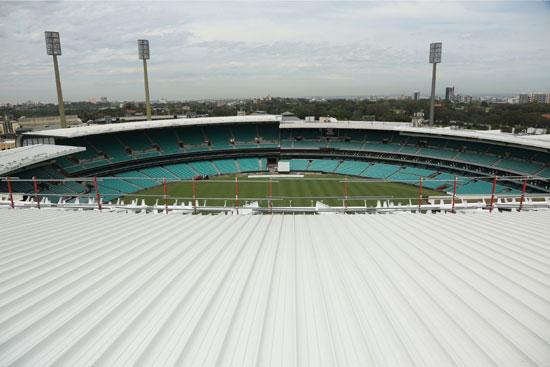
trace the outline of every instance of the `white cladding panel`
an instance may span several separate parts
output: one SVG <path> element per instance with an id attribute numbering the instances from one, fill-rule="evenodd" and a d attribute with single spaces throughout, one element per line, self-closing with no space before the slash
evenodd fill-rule
<path id="1" fill-rule="evenodd" d="M 290 161 L 278 161 L 278 172 L 282 173 L 286 173 L 290 172 Z"/>

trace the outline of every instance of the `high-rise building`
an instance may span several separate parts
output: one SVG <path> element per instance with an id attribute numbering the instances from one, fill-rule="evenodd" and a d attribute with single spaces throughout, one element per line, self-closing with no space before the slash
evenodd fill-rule
<path id="1" fill-rule="evenodd" d="M 418 101 L 420 98 L 420 92 L 416 91 L 413 94 L 413 99 L 414 101 Z"/>
<path id="2" fill-rule="evenodd" d="M 445 100 L 448 101 L 454 101 L 455 97 L 455 88 L 454 86 L 452 87 L 446 87 L 445 96 Z"/>

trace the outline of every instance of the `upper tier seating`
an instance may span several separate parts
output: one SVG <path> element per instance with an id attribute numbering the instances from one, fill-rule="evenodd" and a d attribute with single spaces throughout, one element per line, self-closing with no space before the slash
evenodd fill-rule
<path id="1" fill-rule="evenodd" d="M 513 158 L 503 158 L 495 163 L 494 166 L 502 169 L 514 171 L 520 173 L 524 173 L 533 174 L 539 171 L 544 168 L 543 164 L 536 163 L 532 163 L 527 161 Z"/>

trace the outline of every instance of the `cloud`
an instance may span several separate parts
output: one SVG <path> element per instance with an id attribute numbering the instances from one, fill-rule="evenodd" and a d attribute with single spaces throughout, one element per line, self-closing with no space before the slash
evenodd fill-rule
<path id="1" fill-rule="evenodd" d="M 550 8 L 547 3 L 535 2 L 255 2 L 60 2 L 0 2 L 0 37 L 5 55 L 0 70 L 0 101 L 55 100 L 51 60 L 45 53 L 43 30 L 55 30 L 61 33 L 63 54 L 60 59 L 64 95 L 69 101 L 101 96 L 123 100 L 142 99 L 141 65 L 137 57 L 137 38 L 150 39 L 152 56 L 149 65 L 151 89 L 154 98 L 184 99 L 189 98 L 254 96 L 267 94 L 295 96 L 304 95 L 353 95 L 410 93 L 417 89 L 426 94 L 430 84 L 430 67 L 427 63 L 428 42 L 444 41 L 443 63 L 439 67 L 439 90 L 448 85 L 456 85 L 460 93 L 511 93 L 534 90 L 550 90 L 550 48 L 547 37 L 550 32 Z"/>

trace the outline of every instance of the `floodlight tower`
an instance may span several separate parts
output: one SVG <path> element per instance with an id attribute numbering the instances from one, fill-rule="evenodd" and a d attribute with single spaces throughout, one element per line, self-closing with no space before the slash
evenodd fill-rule
<path id="1" fill-rule="evenodd" d="M 433 126 L 434 120 L 434 104 L 435 96 L 436 74 L 436 65 L 441 62 L 442 46 L 442 42 L 432 43 L 430 45 L 429 63 L 433 64 L 431 94 L 430 105 L 429 126 Z"/>
<path id="2" fill-rule="evenodd" d="M 53 56 L 54 69 L 55 73 L 56 85 L 58 101 L 58 105 L 60 118 L 60 124 L 61 128 L 66 128 L 66 121 L 64 107 L 64 103 L 63 99 L 61 86 L 59 69 L 57 57 L 61 55 L 61 50 L 59 32 L 45 31 L 45 37 L 47 54 Z"/>
<path id="3" fill-rule="evenodd" d="M 145 88 L 146 108 L 146 112 L 147 120 L 151 121 L 151 110 L 149 90 L 148 79 L 147 64 L 147 60 L 150 59 L 149 40 L 138 40 L 138 49 L 139 59 L 143 60 L 144 80 Z"/>

